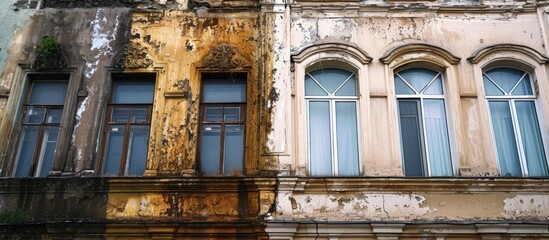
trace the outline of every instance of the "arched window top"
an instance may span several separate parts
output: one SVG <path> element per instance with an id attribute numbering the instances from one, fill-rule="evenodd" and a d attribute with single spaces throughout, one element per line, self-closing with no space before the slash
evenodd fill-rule
<path id="1" fill-rule="evenodd" d="M 543 64 L 548 62 L 549 60 L 548 58 L 534 49 L 527 46 L 512 44 L 497 44 L 482 48 L 473 53 L 467 60 L 472 63 L 477 64 L 482 62 L 488 60 L 488 64 L 494 61 L 500 61 L 505 59 L 510 60 L 519 61 L 525 63 L 529 62 L 527 60 L 532 60 L 539 64 Z"/>
<path id="2" fill-rule="evenodd" d="M 356 75 L 352 72 L 343 69 L 335 68 L 322 68 L 307 73 L 305 77 L 305 96 L 357 96 L 357 82 Z"/>
<path id="3" fill-rule="evenodd" d="M 529 75 L 527 72 L 514 68 L 499 67 L 501 68 L 493 68 L 484 72 L 483 75 L 483 79 L 485 87 L 486 96 L 532 96 L 533 92 L 531 80 Z"/>
<path id="4" fill-rule="evenodd" d="M 403 70 L 395 73 L 395 90 L 397 95 L 444 95 L 442 77 L 440 73 L 436 71 L 430 69 L 424 68 L 411 68 L 409 69 Z"/>
<path id="5" fill-rule="evenodd" d="M 381 62 L 391 65 L 396 68 L 408 63 L 415 62 L 427 62 L 444 68 L 459 63 L 461 59 L 449 51 L 443 48 L 434 45 L 422 43 L 410 43 L 402 45 L 393 48 L 387 51 L 380 59 Z"/>
<path id="6" fill-rule="evenodd" d="M 318 42 L 304 48 L 292 55 L 292 60 L 296 63 L 304 64 L 308 68 L 321 62 L 339 61 L 339 62 L 354 66 L 352 68 L 358 68 L 362 65 L 368 64 L 372 59 L 367 53 L 355 45 L 347 42 L 330 41 L 328 42 Z"/>

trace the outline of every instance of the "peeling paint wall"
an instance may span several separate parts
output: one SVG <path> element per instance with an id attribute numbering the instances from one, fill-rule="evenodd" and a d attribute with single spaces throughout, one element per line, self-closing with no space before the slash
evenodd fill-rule
<path id="1" fill-rule="evenodd" d="M 499 12 L 495 9 L 507 9 L 498 2 L 484 2 L 488 7 L 485 11 L 469 12 L 465 9 L 455 10 L 463 3 L 452 2 L 447 6 L 438 2 L 399 5 L 395 2 L 375 3 L 368 7 L 357 4 L 350 6 L 342 2 L 334 2 L 329 7 L 313 2 L 298 2 L 290 11 L 290 49 L 293 56 L 310 47 L 329 42 L 348 43 L 367 53 L 374 60 L 367 64 L 367 76 L 358 76 L 360 85 L 370 96 L 361 95 L 359 104 L 364 105 L 367 112 L 361 111 L 359 118 L 366 140 L 361 143 L 362 154 L 362 175 L 373 176 L 398 176 L 402 174 L 402 164 L 394 88 L 392 80 L 393 67 L 378 60 L 395 47 L 413 43 L 433 45 L 447 50 L 461 59 L 457 64 L 443 67 L 442 71 L 446 82 L 445 91 L 453 163 L 456 176 L 494 176 L 498 174 L 490 123 L 482 88 L 482 80 L 475 69 L 482 67 L 471 63 L 466 60 L 478 50 L 484 47 L 497 44 L 514 44 L 523 45 L 543 54 L 547 54 L 546 43 L 546 19 L 540 19 L 536 11 L 525 7 L 515 12 Z M 299 146 L 290 152 L 294 156 L 292 170 L 300 174 L 308 174 L 299 170 L 300 166 L 307 166 L 310 160 L 306 159 L 307 131 L 300 126 L 302 119 L 286 122 L 295 128 L 290 144 Z M 292 105 L 293 113 L 299 116 L 306 116 L 297 105 L 302 104 L 303 89 L 293 89 L 294 93 Z M 429 53 L 415 56 L 410 53 L 410 59 L 395 59 L 396 63 L 429 58 Z M 541 107 L 546 115 L 549 104 L 541 94 L 540 98 L 544 102 Z M 304 77 L 294 75 L 303 70 L 295 70 L 293 77 L 295 81 L 301 81 Z M 541 71 L 537 78 L 546 79 L 545 71 Z M 273 81 L 278 81 L 284 77 L 275 77 Z"/>
<path id="2" fill-rule="evenodd" d="M 276 239 L 327 239 L 353 237 L 360 239 L 395 239 L 401 234 L 410 239 L 443 237 L 447 234 L 457 238 L 484 237 L 548 237 L 547 218 L 549 214 L 549 184 L 547 179 L 500 178 L 486 100 L 483 93 L 482 68 L 513 59 L 530 69 L 535 76 L 540 116 L 549 120 L 549 89 L 546 57 L 549 53 L 547 5 L 543 3 L 506 1 L 435 1 L 421 2 L 369 0 L 360 2 L 342 1 L 220 1 L 216 0 L 74 1 L 47 0 L 44 9 L 12 11 L 8 3 L 3 3 L 0 18 L 7 27 L 0 30 L 0 101 L 0 176 L 0 212 L 12 208 L 22 208 L 40 233 L 60 229 L 69 237 L 71 228 L 61 226 L 66 219 L 97 225 L 92 236 L 105 237 L 152 236 L 173 238 L 191 235 L 196 239 L 230 236 L 235 239 L 266 239 L 265 228 L 275 228 L 268 234 Z M 361 166 L 358 177 L 308 176 L 307 129 L 302 127 L 307 118 L 302 80 L 306 72 L 324 60 L 330 63 L 345 61 L 358 75 Z M 429 66 L 443 73 L 454 178 L 404 178 L 393 77 L 394 71 L 410 66 Z M 13 166 L 20 127 L 22 105 L 28 90 L 27 74 L 44 74 L 50 72 L 32 68 L 36 48 L 43 36 L 53 36 L 61 45 L 68 65 L 59 71 L 70 75 L 70 92 L 60 144 L 49 179 L 8 179 Z M 102 177 L 98 166 L 105 142 L 104 124 L 114 73 L 154 73 L 156 80 L 145 176 Z M 200 106 L 202 73 L 243 72 L 247 75 L 244 171 L 231 176 L 205 177 L 199 171 Z M 512 55 L 496 52 L 474 63 L 475 51 L 496 44 L 519 45 L 527 49 L 511 48 Z M 341 46 L 307 56 L 307 50 L 330 44 Z M 397 48 L 407 44 L 424 46 L 419 51 Z M 547 138 L 548 121 L 541 121 L 543 136 Z M 362 224 L 359 230 L 346 223 Z"/>
<path id="3" fill-rule="evenodd" d="M 201 78 L 201 72 L 247 72 L 247 85 L 246 154 L 245 158 L 248 171 L 253 172 L 259 147 L 257 131 L 259 119 L 258 97 L 262 96 L 258 88 L 263 80 L 259 76 L 259 59 L 258 48 L 260 41 L 258 30 L 259 19 L 257 13 L 233 13 L 218 15 L 177 12 L 149 13 L 133 13 L 132 37 L 132 41 L 147 47 L 154 62 L 153 66 L 163 69 L 157 78 L 157 89 L 156 98 L 153 114 L 153 127 L 149 156 L 153 156 L 148 166 L 149 172 L 157 174 L 170 175 L 189 174 L 193 175 L 196 168 L 197 147 L 199 135 L 199 113 Z M 227 44 L 252 64 L 249 69 L 218 69 L 214 66 L 203 65 L 203 60 L 211 53 L 212 49 L 216 49 L 221 44 Z"/>

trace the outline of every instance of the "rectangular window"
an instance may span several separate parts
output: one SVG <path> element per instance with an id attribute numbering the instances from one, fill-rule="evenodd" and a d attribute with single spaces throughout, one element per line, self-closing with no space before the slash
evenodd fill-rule
<path id="1" fill-rule="evenodd" d="M 22 122 L 22 129 L 19 141 L 14 169 L 13 177 L 43 177 L 47 176 L 53 165 L 55 149 L 60 128 L 61 117 L 63 113 L 63 108 L 66 96 L 68 84 L 68 75 L 52 75 L 48 76 L 31 77 L 29 92 L 28 97 L 25 101 Z"/>
<path id="2" fill-rule="evenodd" d="M 134 176 L 142 176 L 145 170 L 148 148 L 155 82 L 155 74 L 126 74 L 124 75 L 114 75 L 110 100 L 107 110 L 107 118 L 105 130 L 105 137 L 104 141 L 105 145 L 102 158 L 101 170 L 103 175 Z"/>
<path id="3" fill-rule="evenodd" d="M 24 9 L 36 9 L 40 8 L 41 2 L 41 0 L 14 0 L 13 5 L 14 7 Z"/>
<path id="4" fill-rule="evenodd" d="M 230 73 L 220 74 L 204 73 L 202 83 L 202 97 L 200 110 L 201 114 L 200 159 L 200 166 L 202 174 L 207 175 L 237 175 L 242 174 L 243 170 L 244 154 L 246 103 L 246 73 Z"/>

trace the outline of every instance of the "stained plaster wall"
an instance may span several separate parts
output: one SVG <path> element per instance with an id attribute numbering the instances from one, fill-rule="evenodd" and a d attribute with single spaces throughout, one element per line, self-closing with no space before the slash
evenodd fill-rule
<path id="1" fill-rule="evenodd" d="M 21 43 L 26 40 L 21 37 L 30 29 L 25 28 L 34 12 L 34 10 L 22 9 L 16 9 L 10 5 L 13 3 L 10 1 L 2 1 L 0 4 L 0 22 L 2 23 L 2 27 L 0 30 L 0 106 L 0 113 L 4 113 L 8 101 L 13 75 L 13 69 L 17 66 L 13 63 L 19 60 L 18 55 L 22 52 Z M 5 118 L 9 118 L 11 115 L 0 114 L 0 122 Z"/>
<path id="2" fill-rule="evenodd" d="M 417 179 L 413 180 L 399 179 L 374 179 L 370 180 L 360 179 L 287 179 L 280 179 L 278 194 L 276 200 L 276 211 L 272 213 L 272 218 L 278 221 L 331 222 L 382 222 L 386 221 L 403 222 L 485 222 L 495 221 L 512 222 L 528 221 L 541 223 L 545 223 L 549 210 L 549 196 L 546 191 L 547 187 L 547 180 L 533 180 L 529 181 L 504 179 L 500 180 L 481 179 L 477 180 L 467 179 L 449 181 L 442 179 Z"/>
<path id="3" fill-rule="evenodd" d="M 458 10 L 446 11 L 435 9 L 445 7 L 439 2 L 426 3 L 432 8 L 414 9 L 412 5 L 399 5 L 403 9 L 409 7 L 409 11 L 392 10 L 398 3 L 374 4 L 367 7 L 340 2 L 329 5 L 298 1 L 291 10 L 289 22 L 290 53 L 296 54 L 308 47 L 323 42 L 347 42 L 366 52 L 374 60 L 367 64 L 367 75 L 359 76 L 360 88 L 366 88 L 368 94 L 360 96 L 361 100 L 360 104 L 367 104 L 360 116 L 361 124 L 366 141 L 361 142 L 363 170 L 362 174 L 370 176 L 397 176 L 402 175 L 400 152 L 400 144 L 392 78 L 393 67 L 399 64 L 387 65 L 378 60 L 391 49 L 408 43 L 422 43 L 434 45 L 445 49 L 461 59 L 459 63 L 446 69 L 444 73 L 446 79 L 453 82 L 446 82 L 446 100 L 453 157 L 456 170 L 455 175 L 468 176 L 492 176 L 498 174 L 489 121 L 481 88 L 482 83 L 475 70 L 483 66 L 475 65 L 466 60 L 476 51 L 491 45 L 504 43 L 524 45 L 546 55 L 546 17 L 534 9 L 514 12 L 496 11 L 489 10 L 500 6 L 487 6 L 486 10 L 477 13 L 467 12 L 466 8 Z M 290 145 L 298 146 L 292 150 L 293 168 L 298 174 L 300 169 L 307 168 L 305 130 L 298 127 L 300 119 L 291 123 L 296 129 Z M 547 77 L 543 65 L 536 64 L 537 68 L 535 73 L 539 83 L 545 85 Z M 549 105 L 542 89 L 539 98 L 544 119 L 548 116 Z M 296 111 L 298 102 L 293 102 L 292 108 L 294 116 L 306 116 L 301 112 Z M 542 129 L 547 129 L 547 125 L 542 122 Z M 300 77 L 293 75 L 295 82 Z M 396 64 L 403 59 L 395 59 Z"/>
<path id="4" fill-rule="evenodd" d="M 124 49 L 125 44 L 129 41 L 129 8 L 93 9 L 64 10 L 48 9 L 37 11 L 24 27 L 25 31 L 19 32 L 13 39 L 20 39 L 14 48 L 22 50 L 11 54 L 9 64 L 5 66 L 2 77 L 10 86 L 10 95 L 1 128 L 6 135 L 11 137 L 3 138 L 0 146 L 2 154 L 3 167 L 10 169 L 14 165 L 12 160 L 14 152 L 10 150 L 15 148 L 20 117 L 21 104 L 27 91 L 26 73 L 37 72 L 28 68 L 33 61 L 36 46 L 44 36 L 52 36 L 60 43 L 68 63 L 65 69 L 53 71 L 70 72 L 73 95 L 69 93 L 66 115 L 70 120 L 69 126 L 62 126 L 72 133 L 70 138 L 60 142 L 68 146 L 56 164 L 59 171 L 70 172 L 79 172 L 92 169 L 95 163 L 98 132 L 101 121 L 100 117 L 107 95 L 107 87 L 104 83 L 105 79 L 104 68 L 111 65 L 112 58 L 115 53 L 115 49 Z M 75 93 L 79 92 L 80 97 Z"/>
<path id="5" fill-rule="evenodd" d="M 162 72 L 157 82 L 157 87 L 159 91 L 156 96 L 152 134 L 150 141 L 149 166 L 149 174 L 194 175 L 197 152 L 199 120 L 200 86 L 201 72 L 247 72 L 247 84 L 246 165 L 248 171 L 254 172 L 258 155 L 259 103 L 261 94 L 260 87 L 263 82 L 260 76 L 260 57 L 258 53 L 261 40 L 258 32 L 259 24 L 259 14 L 252 12 L 219 14 L 175 12 L 164 12 L 155 14 L 139 13 L 133 14 L 133 22 L 131 34 L 135 37 L 131 40 L 148 47 L 156 65 L 161 66 Z M 209 66 L 202 62 L 212 51 L 222 44 L 227 44 L 249 63 L 249 67 L 220 69 L 215 66 Z"/>

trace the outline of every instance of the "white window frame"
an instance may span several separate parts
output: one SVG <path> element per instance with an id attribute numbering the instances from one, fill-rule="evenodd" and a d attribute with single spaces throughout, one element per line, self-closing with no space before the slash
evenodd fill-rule
<path id="1" fill-rule="evenodd" d="M 485 154 L 487 164 L 491 175 L 496 176 L 500 175 L 500 168 L 499 161 L 497 157 L 497 147 L 494 139 L 493 126 L 491 120 L 490 108 L 486 99 L 485 89 L 483 79 L 484 72 L 493 68 L 516 68 L 530 74 L 533 93 L 537 96 L 544 96 L 549 95 L 549 81 L 545 65 L 549 59 L 533 48 L 524 45 L 506 44 L 496 44 L 498 45 L 486 46 L 474 52 L 468 59 L 473 65 L 475 83 L 479 102 L 481 127 L 482 141 L 482 146 L 486 149 Z M 534 101 L 544 148 L 547 155 L 549 148 L 548 141 L 549 131 L 548 132 L 549 123 L 545 120 L 549 119 L 549 98 L 538 97 L 536 101 Z"/>
<path id="2" fill-rule="evenodd" d="M 415 66 L 410 68 L 400 69 L 394 72 L 393 79 L 393 88 L 395 88 L 394 75 L 398 75 L 401 79 L 406 80 L 399 73 L 406 70 L 415 69 L 425 69 L 433 71 L 437 73 L 434 78 L 430 80 L 425 89 L 432 85 L 436 79 L 440 76 L 442 82 L 441 83 L 444 95 L 427 95 L 416 91 L 408 82 L 404 81 L 405 84 L 417 94 L 397 94 L 395 89 L 396 104 L 398 105 L 400 99 L 420 99 L 421 121 L 421 138 L 423 158 L 422 161 L 424 165 L 423 169 L 424 173 L 424 176 L 432 176 L 431 169 L 431 162 L 429 154 L 429 147 L 427 141 L 426 128 L 425 124 L 424 99 L 434 99 L 443 100 L 444 104 L 444 110 L 446 121 L 446 129 L 448 137 L 450 156 L 450 162 L 453 176 L 455 174 L 454 159 L 454 154 L 452 154 L 453 145 L 451 140 L 450 123 L 449 121 L 450 117 L 448 109 L 448 102 L 446 98 L 446 81 L 444 75 L 440 71 L 427 67 L 419 66 Z M 399 109 L 397 105 L 398 130 L 400 145 L 401 160 L 404 174 L 406 172 L 404 154 L 402 146 L 402 132 L 399 114 Z"/>
<path id="3" fill-rule="evenodd" d="M 330 128 L 331 161 L 332 176 L 339 176 L 339 164 L 337 142 L 337 125 L 335 109 L 336 109 L 336 102 L 355 102 L 357 127 L 357 139 L 359 176 L 362 173 L 361 168 L 362 164 L 361 161 L 362 157 L 360 149 L 361 143 L 361 136 L 365 133 L 361 133 L 360 116 L 360 107 L 358 92 L 357 88 L 357 95 L 353 96 L 337 96 L 334 94 L 328 94 L 328 96 L 307 96 L 304 94 L 306 114 L 307 144 L 307 159 L 309 172 L 312 176 L 311 172 L 313 161 L 310 157 L 311 150 L 309 141 L 310 137 L 310 128 L 309 124 L 310 120 L 309 107 L 310 102 L 329 102 Z M 343 82 L 347 82 L 354 74 L 357 87 L 359 82 L 358 75 L 354 72 L 343 68 L 335 67 L 325 67 L 326 70 L 327 68 L 334 69 L 341 69 L 349 72 L 352 74 Z M 313 79 L 315 78 L 309 74 L 311 72 L 319 69 L 312 69 L 305 74 L 308 75 Z M 342 84 L 333 92 L 337 92 L 344 84 Z M 328 92 L 321 84 L 320 86 L 324 91 Z"/>
<path id="4" fill-rule="evenodd" d="M 490 126 L 491 137 L 493 141 L 493 149 L 496 159 L 496 163 L 500 176 L 501 174 L 501 167 L 497 149 L 497 145 L 495 141 L 496 137 L 491 116 L 492 114 L 489 107 L 489 103 L 495 101 L 508 102 L 511 116 L 511 120 L 513 127 L 513 131 L 519 159 L 519 163 L 521 168 L 522 177 L 527 177 L 529 176 L 523 144 L 521 139 L 521 135 L 515 103 L 518 101 L 528 100 L 534 103 L 538 125 L 541 135 L 543 149 L 546 159 L 546 163 L 549 167 L 548 147 L 547 142 L 547 135 L 541 125 L 542 121 L 543 121 L 538 99 L 538 93 L 536 90 L 536 79 L 533 74 L 519 67 L 504 65 L 499 66 L 494 64 L 493 66 L 483 69 L 481 81 L 484 87 L 484 78 L 485 76 L 490 79 L 499 90 L 504 93 L 504 96 L 487 96 L 485 87 L 483 91 L 488 112 L 488 119 Z M 530 86 L 532 91 L 532 95 L 509 95 L 484 73 L 494 69 L 515 69 L 524 72 L 524 74 L 521 78 L 521 80 L 526 76 L 528 76 L 530 80 Z M 512 92 L 517 87 L 520 81 L 508 92 Z"/>
<path id="5" fill-rule="evenodd" d="M 307 109 L 307 104 L 305 98 L 305 79 L 306 73 L 321 66 L 325 68 L 333 67 L 340 68 L 350 71 L 356 74 L 357 78 L 357 96 L 359 100 L 357 116 L 357 126 L 361 126 L 359 137 L 359 156 L 370 156 L 369 136 L 367 130 L 370 122 L 369 109 L 370 101 L 369 84 L 366 78 L 368 75 L 368 63 L 372 60 L 365 52 L 353 45 L 351 45 L 347 42 L 322 42 L 324 43 L 314 44 L 292 54 L 293 66 L 292 91 L 292 115 L 293 123 L 288 132 L 293 133 L 288 144 L 293 147 L 294 162 L 293 165 L 297 176 L 305 176 L 310 174 L 309 168 L 308 151 L 308 135 L 307 126 L 308 122 Z M 359 159 L 359 175 L 364 175 L 364 158 Z"/>

